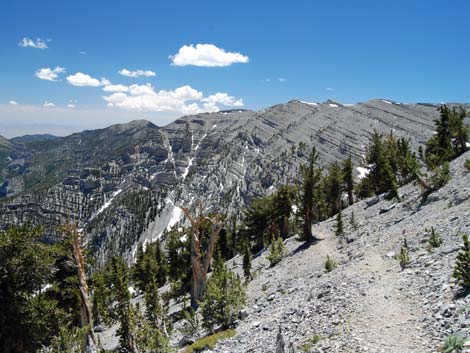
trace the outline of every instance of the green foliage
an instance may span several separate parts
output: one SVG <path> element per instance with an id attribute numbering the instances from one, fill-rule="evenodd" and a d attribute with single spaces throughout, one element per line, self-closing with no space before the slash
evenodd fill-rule
<path id="1" fill-rule="evenodd" d="M 243 265 L 244 277 L 246 281 L 248 281 L 252 279 L 251 269 L 252 267 L 252 255 L 248 245 L 245 245 L 243 253 Z"/>
<path id="2" fill-rule="evenodd" d="M 85 344 L 84 337 L 88 331 L 88 327 L 80 328 L 76 327 L 70 328 L 60 327 L 58 335 L 54 337 L 48 347 L 44 347 L 40 349 L 39 353 L 82 353 L 85 348 Z"/>
<path id="3" fill-rule="evenodd" d="M 267 257 L 270 262 L 271 267 L 275 265 L 280 262 L 285 255 L 286 249 L 282 238 L 278 237 L 270 244 L 268 257 Z"/>
<path id="4" fill-rule="evenodd" d="M 271 224 L 271 219 L 273 204 L 273 196 L 267 196 L 265 197 L 253 199 L 249 207 L 244 212 L 246 231 L 253 238 L 249 240 L 255 242 L 255 251 L 258 251 L 262 249 L 268 241 L 269 234 L 268 230 Z"/>
<path id="5" fill-rule="evenodd" d="M 136 257 L 136 262 L 132 269 L 132 277 L 137 286 L 141 291 L 145 291 L 146 286 L 155 278 L 159 287 L 163 286 L 166 282 L 167 272 L 167 262 L 166 257 L 161 248 L 159 240 L 156 243 L 148 243 L 144 252 L 141 245 L 138 246 Z"/>
<path id="6" fill-rule="evenodd" d="M 183 318 L 183 324 L 181 330 L 182 333 L 186 336 L 187 336 L 191 337 L 195 335 L 200 331 L 201 325 L 199 317 L 197 313 L 193 308 L 189 308 L 189 309 L 184 311 Z"/>
<path id="7" fill-rule="evenodd" d="M 343 161 L 342 166 L 342 177 L 343 187 L 348 194 L 348 204 L 351 205 L 354 203 L 354 187 L 355 189 L 353 170 L 353 165 L 351 156 L 349 157 Z"/>
<path id="8" fill-rule="evenodd" d="M 467 171 L 470 171 L 470 160 L 468 159 L 466 159 L 464 163 L 464 166 Z"/>
<path id="9" fill-rule="evenodd" d="M 399 255 L 398 254 L 397 259 L 399 262 L 400 266 L 402 270 L 405 269 L 410 262 L 411 260 L 410 261 L 409 249 L 406 238 L 403 238 L 403 242 L 401 247 Z"/>
<path id="10" fill-rule="evenodd" d="M 314 336 L 310 338 L 304 343 L 299 347 L 300 351 L 307 353 L 310 352 L 311 348 L 317 344 L 322 338 L 320 335 L 316 334 Z"/>
<path id="11" fill-rule="evenodd" d="M 459 352 L 464 348 L 464 345 L 466 341 L 463 337 L 456 335 L 451 335 L 447 336 L 444 342 L 443 347 L 442 349 L 444 353 Z"/>
<path id="12" fill-rule="evenodd" d="M 453 277 L 457 279 L 458 283 L 465 288 L 470 288 L 470 243 L 469 238 L 465 233 L 462 237 L 463 241 L 463 245 L 460 252 L 458 253 L 456 261 L 454 268 Z"/>
<path id="13" fill-rule="evenodd" d="M 246 299 L 245 287 L 243 286 L 239 277 L 227 269 L 226 265 L 222 262 L 220 266 L 215 267 L 213 272 L 207 283 L 205 294 L 200 306 L 203 320 L 203 327 L 210 332 L 213 332 L 216 327 L 220 327 L 226 329 L 232 326 L 236 319 L 240 310 L 245 303 Z"/>
<path id="14" fill-rule="evenodd" d="M 56 261 L 58 254 L 58 248 L 41 242 L 42 228 L 26 225 L 21 227 L 11 228 L 0 233 L 0 346 L 5 352 L 21 349 L 25 351 L 34 351 L 49 344 L 61 327 L 68 328 L 72 327 L 74 314 L 66 303 L 60 305 L 54 294 L 58 284 L 54 275 L 57 270 Z M 64 283 L 68 282 L 66 274 L 61 278 Z"/>
<path id="15" fill-rule="evenodd" d="M 340 211 L 337 213 L 335 231 L 335 235 L 338 237 L 343 237 L 344 235 L 343 223 L 342 216 L 342 212 Z"/>
<path id="16" fill-rule="evenodd" d="M 327 259 L 325 263 L 325 269 L 327 272 L 331 272 L 332 271 L 337 267 L 337 263 L 335 262 L 333 258 L 328 255 L 327 254 Z"/>
<path id="17" fill-rule="evenodd" d="M 309 241 L 313 239 L 313 236 L 311 230 L 312 222 L 319 219 L 318 207 L 315 211 L 315 206 L 319 201 L 319 196 L 316 190 L 319 190 L 318 185 L 320 183 L 322 175 L 322 170 L 317 165 L 317 161 L 319 156 L 314 146 L 310 155 L 308 164 L 302 165 L 301 170 L 303 179 L 302 184 L 302 208 L 303 218 L 302 222 L 303 226 L 302 240 Z"/>
<path id="18" fill-rule="evenodd" d="M 186 230 L 180 231 L 176 229 L 173 229 L 167 234 L 166 247 L 168 268 L 172 270 L 168 274 L 171 284 L 172 289 L 171 296 L 178 297 L 190 292 L 191 268 L 190 240 Z"/>
<path id="19" fill-rule="evenodd" d="M 433 169 L 445 162 L 448 162 L 463 153 L 469 148 L 465 145 L 468 141 L 468 128 L 464 124 L 464 120 L 467 114 L 463 108 L 455 108 L 451 109 L 445 105 L 439 106 L 440 118 L 434 121 L 436 126 L 436 134 L 426 142 L 425 161 L 429 169 Z"/>
<path id="20" fill-rule="evenodd" d="M 433 169 L 433 174 L 431 177 L 431 182 L 432 186 L 434 189 L 438 189 L 447 184 L 450 179 L 450 174 L 449 163 L 447 162 L 443 162 L 442 164 L 438 166 Z"/>
<path id="21" fill-rule="evenodd" d="M 442 244 L 442 239 L 440 235 L 436 232 L 434 227 L 431 227 L 430 232 L 432 234 L 431 235 L 428 241 L 428 251 L 430 252 L 435 248 L 437 248 L 441 246 Z M 426 229 L 427 232 L 429 232 L 429 230 Z"/>
<path id="22" fill-rule="evenodd" d="M 416 176 L 418 165 L 415 155 L 410 151 L 409 142 L 403 139 L 397 141 L 392 133 L 387 136 L 374 132 L 371 143 L 366 150 L 365 164 L 370 167 L 370 172 L 366 177 L 362 179 L 359 188 L 361 197 L 367 197 L 372 195 L 373 193 L 378 194 L 386 193 L 389 198 L 394 198 L 399 199 L 398 191 L 399 181 L 398 177 L 401 176 L 401 182 L 409 182 L 409 174 Z"/>
<path id="23" fill-rule="evenodd" d="M 359 227 L 359 225 L 356 220 L 354 212 L 351 212 L 350 218 L 349 220 L 350 226 L 354 229 L 352 230 L 357 231 Z"/>
<path id="24" fill-rule="evenodd" d="M 203 338 L 190 345 L 191 346 L 186 347 L 183 353 L 193 353 L 200 352 L 209 349 L 213 349 L 220 340 L 227 339 L 235 336 L 236 332 L 235 330 L 225 330 L 227 331 L 222 331 L 212 335 Z"/>
<path id="25" fill-rule="evenodd" d="M 169 343 L 169 338 L 161 328 L 153 322 L 146 319 L 142 316 L 140 308 L 137 306 L 136 308 L 132 307 L 132 315 L 135 321 L 134 328 L 135 343 L 136 351 L 141 352 L 148 352 L 169 353 L 174 352 Z"/>

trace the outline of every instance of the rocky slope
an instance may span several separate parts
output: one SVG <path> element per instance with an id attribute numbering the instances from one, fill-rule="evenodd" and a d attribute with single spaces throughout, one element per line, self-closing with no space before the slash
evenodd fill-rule
<path id="1" fill-rule="evenodd" d="M 276 338 L 280 328 L 287 346 L 292 343 L 298 352 L 385 352 L 390 353 L 439 352 L 444 338 L 453 333 L 470 338 L 470 296 L 459 297 L 460 292 L 452 277 L 455 259 L 462 242 L 461 233 L 470 234 L 470 172 L 462 165 L 470 156 L 470 151 L 451 164 L 452 179 L 447 185 L 432 195 L 424 205 L 414 202 L 420 193 L 418 186 L 410 185 L 401 188 L 402 203 L 376 199 L 364 200 L 346 209 L 343 214 L 346 226 L 345 237 L 342 241 L 334 235 L 335 220 L 331 219 L 314 226 L 314 233 L 321 240 L 307 248 L 293 238 L 287 240 L 288 255 L 274 268 L 270 268 L 265 253 L 254 260 L 255 279 L 248 285 L 248 302 L 244 317 L 238 324 L 236 337 L 218 344 L 213 353 L 275 352 Z M 410 249 L 411 264 L 402 271 L 394 255 L 399 253 L 403 238 L 407 239 Z M 430 252 L 426 249 L 432 226 L 441 236 L 444 244 Z M 338 265 L 331 273 L 324 270 L 327 255 L 333 256 Z M 359 225 L 356 231 L 347 221 L 353 212 Z M 241 273 L 241 258 L 235 258 L 233 267 Z M 465 351 L 470 353 L 470 341 Z"/>
<path id="2" fill-rule="evenodd" d="M 290 182 L 298 177 L 298 169 L 314 144 L 318 148 L 321 163 L 325 164 L 351 155 L 357 166 L 364 151 L 364 145 L 374 130 L 411 138 L 415 148 L 432 135 L 433 121 L 438 115 L 435 104 L 404 104 L 383 100 L 372 100 L 367 102 L 346 106 L 336 102 L 315 103 L 292 101 L 257 112 L 238 110 L 184 117 L 164 127 L 158 127 L 146 121 L 136 121 L 99 130 L 87 131 L 56 139 L 17 143 L 7 149 L 8 157 L 3 155 L 0 176 L 0 227 L 31 221 L 45 225 L 53 238 L 55 226 L 65 218 L 77 220 L 89 236 L 93 249 L 103 262 L 110 254 L 124 254 L 130 258 L 138 242 L 154 240 L 182 219 L 181 205 L 190 205 L 201 198 L 209 209 L 237 213 L 255 196 L 265 194 L 280 184 Z"/>

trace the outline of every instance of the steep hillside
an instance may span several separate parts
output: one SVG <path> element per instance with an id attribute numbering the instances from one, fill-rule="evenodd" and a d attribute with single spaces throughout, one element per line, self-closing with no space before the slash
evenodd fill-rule
<path id="1" fill-rule="evenodd" d="M 462 244 L 461 233 L 470 234 L 470 171 L 462 165 L 470 156 L 468 152 L 451 164 L 451 181 L 436 193 L 423 205 L 414 202 L 420 193 L 416 186 L 408 185 L 400 189 L 402 203 L 376 199 L 364 200 L 344 210 L 346 233 L 343 241 L 334 235 L 335 219 L 314 226 L 314 233 L 321 240 L 307 248 L 291 237 L 286 243 L 290 253 L 278 264 L 271 269 L 264 253 L 254 261 L 255 279 L 249 283 L 247 308 L 237 328 L 238 335 L 221 343 L 211 351 L 215 353 L 275 352 L 277 336 L 280 328 L 287 348 L 292 343 L 298 352 L 380 352 L 401 353 L 441 351 L 443 341 L 450 334 L 470 337 L 470 296 L 463 297 L 452 276 L 456 256 Z M 403 271 L 395 257 L 400 251 L 403 238 L 408 240 L 411 262 Z M 429 252 L 427 248 L 432 226 L 442 238 L 443 244 Z M 333 272 L 325 272 L 325 262 L 328 254 L 338 263 Z M 232 267 L 241 273 L 241 258 L 232 259 Z M 359 226 L 356 231 L 348 221 L 353 211 Z M 469 341 L 465 352 L 470 352 Z"/>
<path id="2" fill-rule="evenodd" d="M 237 110 L 183 117 L 164 127 L 158 127 L 146 121 L 136 121 L 99 130 L 86 131 L 61 138 L 14 145 L 2 173 L 5 179 L 0 187 L 0 196 L 7 197 L 0 205 L 0 225 L 5 226 L 30 220 L 46 225 L 53 236 L 53 229 L 64 218 L 76 219 L 89 235 L 94 249 L 104 260 L 110 253 L 131 254 L 138 242 L 156 239 L 182 219 L 181 205 L 192 205 L 196 199 L 204 199 L 205 206 L 213 210 L 222 209 L 231 213 L 238 213 L 253 197 L 265 194 L 280 184 L 297 179 L 299 164 L 304 162 L 313 145 L 317 146 L 322 164 L 352 156 L 357 166 L 364 151 L 364 144 L 374 130 L 409 137 L 415 148 L 432 135 L 433 121 L 438 115 L 436 106 L 427 104 L 404 104 L 383 100 L 374 100 L 363 103 L 345 106 L 335 102 L 315 103 L 292 101 L 257 112 Z"/>

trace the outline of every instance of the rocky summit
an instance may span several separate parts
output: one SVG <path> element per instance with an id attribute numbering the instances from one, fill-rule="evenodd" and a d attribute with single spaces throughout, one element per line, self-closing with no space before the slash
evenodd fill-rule
<path id="1" fill-rule="evenodd" d="M 139 120 L 98 130 L 85 131 L 64 137 L 39 136 L 11 139 L 0 139 L 0 223 L 3 228 L 28 221 L 46 226 L 50 237 L 54 237 L 55 227 L 64 219 L 75 219 L 85 231 L 95 252 L 102 263 L 113 254 L 125 255 L 131 260 L 137 243 L 157 239 L 165 232 L 182 220 L 181 205 L 194 205 L 196 200 L 202 200 L 207 208 L 216 211 L 222 208 L 231 213 L 238 213 L 254 197 L 266 194 L 281 184 L 297 180 L 299 176 L 299 165 L 305 162 L 312 146 L 316 146 L 322 165 L 351 156 L 356 165 L 360 165 L 365 147 L 373 131 L 388 133 L 410 138 L 414 148 L 426 141 L 433 133 L 433 120 L 438 117 L 437 106 L 432 104 L 406 104 L 383 99 L 377 99 L 352 105 L 346 105 L 329 100 L 323 103 L 305 102 L 295 100 L 259 111 L 231 110 L 183 117 L 164 127 L 158 127 L 147 121 Z M 139 199 L 143 207 L 136 208 L 133 199 Z"/>

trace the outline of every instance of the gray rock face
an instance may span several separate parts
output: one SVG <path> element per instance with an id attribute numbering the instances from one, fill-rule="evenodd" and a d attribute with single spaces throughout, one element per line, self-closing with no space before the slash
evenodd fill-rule
<path id="1" fill-rule="evenodd" d="M 367 102 L 349 106 L 329 101 L 324 103 L 311 103 L 292 101 L 257 112 L 237 110 L 183 117 L 168 125 L 160 128 L 146 121 L 136 121 L 50 140 L 42 140 L 13 145 L 0 168 L 0 196 L 5 198 L 0 204 L 0 226 L 4 227 L 29 221 L 46 225 L 52 238 L 57 224 L 66 217 L 77 220 L 88 235 L 94 250 L 102 262 L 111 254 L 123 254 L 131 258 L 138 242 L 154 240 L 182 220 L 181 205 L 193 205 L 199 198 L 210 211 L 222 210 L 237 214 L 254 197 L 266 194 L 279 185 L 298 179 L 299 165 L 305 161 L 313 145 L 318 149 L 322 164 L 352 156 L 357 166 L 364 152 L 365 144 L 374 130 L 409 137 L 415 148 L 432 135 L 433 121 L 438 115 L 436 106 L 424 104 L 403 104 L 382 100 L 372 100 Z"/>

